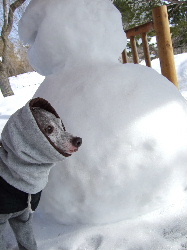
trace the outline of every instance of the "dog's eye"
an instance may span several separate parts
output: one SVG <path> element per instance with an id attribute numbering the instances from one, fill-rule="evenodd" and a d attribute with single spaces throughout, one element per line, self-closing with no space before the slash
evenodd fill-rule
<path id="1" fill-rule="evenodd" d="M 45 132 L 48 134 L 51 134 L 53 132 L 54 128 L 51 126 L 47 126 L 49 127 L 45 128 Z"/>

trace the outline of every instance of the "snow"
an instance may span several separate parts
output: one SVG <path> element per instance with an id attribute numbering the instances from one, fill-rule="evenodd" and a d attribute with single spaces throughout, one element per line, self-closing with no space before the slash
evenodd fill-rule
<path id="1" fill-rule="evenodd" d="M 118 11 L 109 0 L 99 0 L 89 1 L 79 0 L 78 5 L 76 0 L 66 1 L 68 0 L 58 1 L 60 0 L 50 1 L 42 0 L 38 1 L 36 0 L 31 2 L 25 13 L 20 23 L 19 33 L 23 41 L 26 43 L 32 44 L 29 54 L 30 61 L 35 69 L 42 74 L 48 75 L 56 71 L 68 63 L 71 64 L 75 63 L 77 59 L 88 61 L 93 60 L 99 61 L 114 60 L 120 55 L 126 45 L 126 38 L 122 28 L 121 17 Z M 111 26 L 111 19 L 116 24 Z M 45 38 L 47 33 L 47 39 L 43 42 L 44 36 Z M 108 44 L 104 41 L 109 38 Z M 111 51 L 111 46 L 114 49 Z"/>
<path id="2" fill-rule="evenodd" d="M 7 120 L 10 116 L 12 114 L 18 109 L 22 107 L 28 100 L 32 98 L 33 94 L 37 89 L 42 81 L 46 78 L 42 76 L 35 72 L 29 72 L 31 73 L 26 73 L 21 75 L 15 76 L 10 78 L 11 85 L 15 94 L 16 95 L 5 98 L 4 99 L 2 94 L 0 91 L 0 111 L 1 123 L 0 132 L 1 132 Z"/>
<path id="3" fill-rule="evenodd" d="M 10 114 L 16 110 L 15 103 L 19 99 L 17 106 L 22 105 L 33 95 L 46 98 L 55 108 L 61 117 L 68 132 L 75 134 L 83 138 L 83 143 L 79 151 L 62 163 L 58 164 L 51 172 L 48 185 L 43 193 L 41 203 L 34 217 L 34 229 L 39 249 L 93 250 L 98 249 L 102 250 L 177 249 L 187 249 L 186 232 L 187 220 L 186 216 L 187 202 L 186 192 L 187 138 L 187 108 L 186 101 L 173 84 L 155 70 L 141 65 L 127 64 L 123 65 L 118 62 L 118 58 L 126 43 L 119 14 L 109 0 L 97 0 L 92 3 L 88 0 L 80 0 L 80 5 L 76 4 L 75 0 L 55 0 L 55 4 L 49 0 L 32 0 L 20 24 L 20 33 L 23 40 L 31 44 L 30 59 L 36 70 L 46 76 L 40 87 L 29 83 L 27 87 L 18 88 L 14 97 L 0 98 L 1 106 L 1 129 Z M 186 69 L 187 53 L 176 57 L 181 87 L 181 92 L 185 94 L 187 87 Z M 28 78 L 33 77 L 33 84 L 39 84 L 44 78 L 37 79 L 38 73 L 29 73 Z M 15 245 L 14 239 L 7 228 L 7 234 L 11 250 Z M 15 87 L 22 85 L 22 75 L 20 79 L 10 78 Z M 157 61 L 155 68 L 159 68 Z M 75 13 L 72 18 L 71 12 Z"/>
<path id="4" fill-rule="evenodd" d="M 183 250 L 187 248 L 186 236 L 187 220 L 186 212 L 187 208 L 187 200 L 186 198 L 181 202 L 174 205 L 169 205 L 144 215 L 130 220 L 123 220 L 117 223 L 109 223 L 105 225 L 82 225 L 78 224 L 70 225 L 65 225 L 58 222 L 50 215 L 39 209 L 34 213 L 34 230 L 38 244 L 39 249 L 54 250 L 58 249 L 77 250 L 81 250 L 85 249 L 92 250 L 96 249 L 105 250 L 110 250 L 114 249 L 123 250 L 137 250 L 141 249 L 160 250 L 178 249 Z M 0 129 L 1 131 L 9 116 L 18 108 L 23 106 L 34 94 L 36 90 L 44 78 L 35 72 L 25 74 L 10 78 L 11 85 L 14 86 L 15 96 L 4 98 L 0 97 Z M 12 232 L 7 226 L 6 237 L 8 241 L 10 250 L 16 246 L 15 239 Z M 187 59 L 187 54 L 182 54 L 175 57 L 181 66 Z M 187 90 L 187 77 L 186 79 L 186 83 L 181 91 L 183 95 Z M 183 76 L 185 72 L 185 68 L 182 69 L 178 68 L 178 70 Z M 159 67 L 156 63 L 152 64 Z M 57 192 L 60 193 L 60 188 Z M 30 85 L 26 87 L 25 85 Z"/>
<path id="5" fill-rule="evenodd" d="M 60 72 L 47 77 L 34 96 L 42 96 L 51 102 L 61 116 L 68 131 L 83 138 L 83 144 L 78 153 L 56 167 L 51 172 L 49 183 L 43 195 L 42 209 L 53 215 L 60 222 L 70 224 L 77 223 L 92 224 L 116 222 L 126 219 L 137 217 L 167 204 L 178 202 L 185 194 L 186 165 L 187 135 L 187 108 L 186 103 L 174 85 L 153 70 L 143 66 L 131 64 L 123 65 L 117 63 L 101 64 L 96 65 L 92 64 L 64 69 L 63 74 Z M 58 96 L 53 86 L 51 89 L 51 82 L 55 82 Z M 72 69 L 76 76 L 71 75 Z M 60 189 L 64 191 L 59 193 Z"/>

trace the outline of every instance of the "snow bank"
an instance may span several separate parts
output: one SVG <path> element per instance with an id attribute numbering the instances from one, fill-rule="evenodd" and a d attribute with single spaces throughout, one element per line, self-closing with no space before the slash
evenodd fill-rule
<path id="1" fill-rule="evenodd" d="M 179 54 L 174 56 L 175 60 L 175 63 L 178 76 L 179 86 L 181 94 L 187 99 L 187 92 L 186 88 L 187 80 L 187 53 L 182 53 L 184 54 Z M 160 62 L 158 58 L 151 61 L 151 67 L 161 74 Z M 144 65 L 145 65 L 145 61 L 142 61 L 141 64 Z"/>
<path id="2" fill-rule="evenodd" d="M 177 69 L 178 75 L 178 79 L 180 84 L 180 88 L 181 92 L 186 91 L 187 77 L 187 53 L 183 53 L 185 54 L 182 54 L 175 56 L 175 61 Z"/>

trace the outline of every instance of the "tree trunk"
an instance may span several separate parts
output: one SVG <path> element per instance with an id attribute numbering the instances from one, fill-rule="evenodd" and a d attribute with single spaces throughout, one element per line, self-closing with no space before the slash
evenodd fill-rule
<path id="1" fill-rule="evenodd" d="M 10 85 L 8 71 L 9 73 L 9 68 L 8 53 L 9 43 L 8 34 L 7 36 L 6 32 L 2 32 L 3 49 L 2 54 L 2 62 L 0 62 L 0 88 L 3 95 L 5 97 L 9 96 L 14 95 L 14 93 Z"/>
<path id="2" fill-rule="evenodd" d="M 21 6 L 26 0 L 16 0 L 10 5 L 9 1 L 7 0 L 3 0 L 3 12 L 4 20 L 2 29 L 1 33 L 1 37 L 3 42 L 2 61 L 1 63 L 0 61 L 0 89 L 4 97 L 14 95 L 14 94 L 10 85 L 8 75 L 9 68 L 8 53 L 9 35 L 12 29 L 13 23 L 13 19 L 15 10 Z"/>
<path id="3" fill-rule="evenodd" d="M 0 88 L 3 95 L 5 97 L 9 96 L 14 95 L 14 93 L 10 85 L 9 79 L 8 77 L 7 70 L 1 62 L 0 69 Z"/>

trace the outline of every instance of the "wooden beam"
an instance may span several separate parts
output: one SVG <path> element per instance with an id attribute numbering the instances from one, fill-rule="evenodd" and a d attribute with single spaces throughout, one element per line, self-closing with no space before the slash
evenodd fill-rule
<path id="1" fill-rule="evenodd" d="M 139 59 L 137 50 L 136 41 L 134 36 L 131 36 L 130 39 L 132 51 L 133 57 L 133 61 L 136 65 L 137 64 L 139 63 Z"/>
<path id="2" fill-rule="evenodd" d="M 178 82 L 177 75 L 174 58 L 173 49 L 170 31 L 167 9 L 167 7 L 165 6 L 161 6 L 154 8 L 153 11 L 154 28 L 156 32 L 156 36 L 157 40 L 158 50 L 162 74 L 166 77 L 178 87 Z"/>
<path id="3" fill-rule="evenodd" d="M 127 53 L 125 48 L 124 51 L 122 53 L 122 58 L 123 64 L 126 63 L 128 63 L 128 58 Z"/>
<path id="4" fill-rule="evenodd" d="M 151 61 L 149 47 L 147 38 L 147 34 L 146 33 L 142 33 L 142 39 L 144 54 L 145 58 L 146 66 L 151 67 Z"/>
<path id="5" fill-rule="evenodd" d="M 147 33 L 154 29 L 153 22 L 149 22 L 147 23 L 134 28 L 129 29 L 125 31 L 126 33 L 127 38 L 134 37 L 141 34 L 142 33 Z"/>

